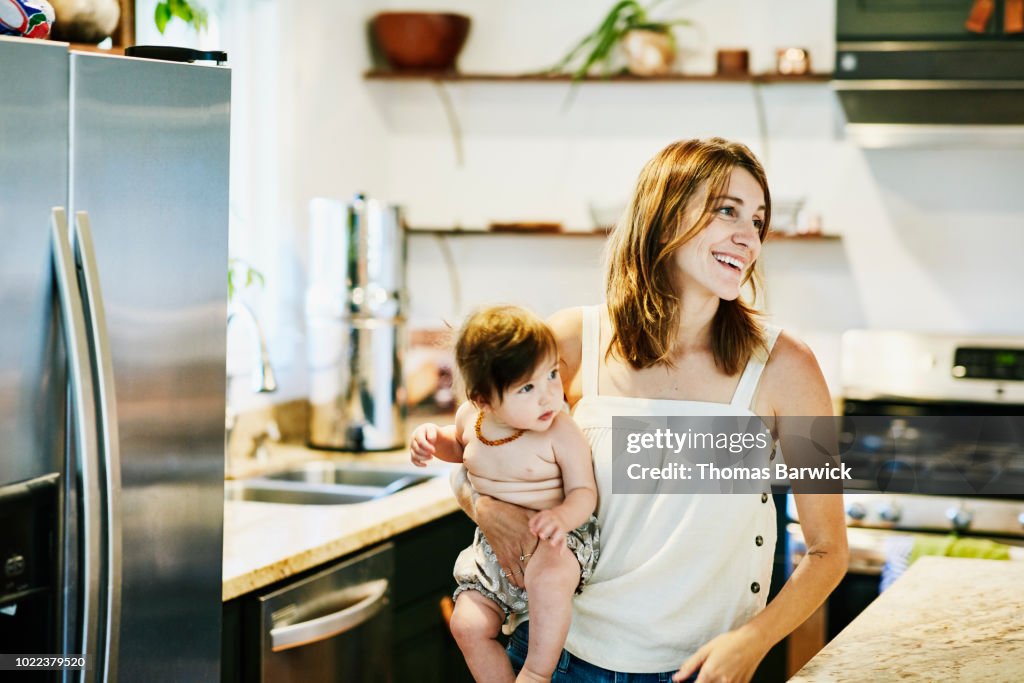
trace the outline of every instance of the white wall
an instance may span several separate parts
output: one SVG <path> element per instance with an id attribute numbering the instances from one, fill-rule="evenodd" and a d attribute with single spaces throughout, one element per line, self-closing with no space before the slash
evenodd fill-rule
<path id="1" fill-rule="evenodd" d="M 1024 152 L 1017 150 L 859 150 L 841 138 L 842 115 L 827 84 L 763 86 L 768 138 L 760 136 L 752 86 L 741 84 L 584 84 L 566 109 L 567 84 L 473 83 L 445 85 L 462 126 L 465 162 L 457 165 L 449 128 L 434 85 L 415 82 L 367 82 L 360 75 L 370 66 L 365 21 L 382 8 L 439 9 L 437 2 L 227 0 L 220 31 L 235 70 L 232 249 L 267 272 L 267 290 L 253 295 L 269 327 L 273 358 L 284 376 L 283 397 L 304 395 L 302 302 L 308 235 L 306 205 L 315 196 L 346 197 L 359 190 L 405 205 L 411 225 L 481 227 L 493 221 L 556 220 L 571 228 L 589 227 L 588 202 L 624 202 L 641 164 L 664 144 L 682 137 L 718 135 L 745 141 L 765 160 L 775 199 L 802 196 L 841 242 L 769 244 L 764 254 L 768 310 L 775 321 L 803 335 L 817 351 L 831 383 L 835 381 L 838 334 L 851 327 L 1024 334 L 1024 271 L 1011 260 L 1024 250 L 1024 208 L 1017 202 Z M 410 240 L 409 282 L 412 324 L 422 326 L 457 320 L 474 305 L 495 300 L 517 301 L 546 314 L 560 307 L 597 301 L 601 296 L 600 241 L 586 238 L 505 236 L 444 238 L 455 262 L 462 305 L 456 310 L 440 239 L 418 235 Z M 683 71 L 709 74 L 718 47 L 748 47 L 754 72 L 771 70 L 776 47 L 795 45 L 810 49 L 815 70 L 832 70 L 834 2 L 798 0 L 695 0 L 664 4 L 699 27 L 681 31 Z M 519 72 L 548 67 L 599 20 L 612 1 L 574 0 L 449 0 L 442 7 L 472 15 L 473 26 L 459 65 L 464 72 Z"/>

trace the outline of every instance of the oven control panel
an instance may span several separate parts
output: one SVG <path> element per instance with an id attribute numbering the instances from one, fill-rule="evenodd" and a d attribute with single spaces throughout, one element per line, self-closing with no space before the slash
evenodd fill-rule
<path id="1" fill-rule="evenodd" d="M 1019 544 L 1024 544 L 1024 501 L 978 497 L 958 497 L 912 494 L 887 494 L 856 492 L 845 492 L 843 496 L 847 527 L 883 530 L 954 533 L 975 536 L 981 535 L 1012 539 Z M 787 496 L 787 514 L 792 521 L 800 522 L 793 495 Z"/>
<path id="2" fill-rule="evenodd" d="M 1024 349 L 973 347 L 956 347 L 952 371 L 953 377 L 967 379 L 1008 380 L 1024 380 Z"/>

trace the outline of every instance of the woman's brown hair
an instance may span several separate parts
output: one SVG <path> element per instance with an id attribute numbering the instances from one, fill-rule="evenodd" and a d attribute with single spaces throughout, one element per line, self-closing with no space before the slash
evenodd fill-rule
<path id="1" fill-rule="evenodd" d="M 745 145 L 717 138 L 677 141 L 661 151 L 642 168 L 630 205 L 608 239 L 606 293 L 613 333 L 609 350 L 637 369 L 660 365 L 672 365 L 673 342 L 679 325 L 680 297 L 673 287 L 673 253 L 705 228 L 712 218 L 715 198 L 726 192 L 734 168 L 743 168 L 755 178 L 764 192 L 765 209 L 759 237 L 763 243 L 770 223 L 771 203 L 766 176 L 762 165 Z M 741 298 L 731 301 L 721 300 L 712 323 L 712 349 L 716 365 L 728 375 L 737 374 L 756 350 L 764 347 L 764 333 L 756 318 L 756 311 Z M 688 210 L 697 206 L 696 202 L 704 202 L 699 219 L 692 225 L 683 224 Z M 749 282 L 756 299 L 758 279 L 752 262 L 743 283 Z"/>
<path id="2" fill-rule="evenodd" d="M 456 362 L 464 383 L 467 398 L 474 402 L 497 400 L 500 404 L 506 390 L 535 370 L 546 357 L 557 358 L 557 344 L 552 331 L 542 320 L 527 310 L 514 306 L 496 306 L 478 310 L 470 315 L 460 329 L 455 349 Z"/>

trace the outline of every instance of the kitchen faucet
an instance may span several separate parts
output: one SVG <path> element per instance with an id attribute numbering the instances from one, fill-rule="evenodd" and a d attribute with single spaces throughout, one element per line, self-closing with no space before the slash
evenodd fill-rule
<path id="1" fill-rule="evenodd" d="M 229 305 L 227 316 L 227 325 L 230 326 L 232 320 L 240 315 L 251 322 L 251 328 L 255 331 L 256 348 L 259 358 L 258 370 L 254 376 L 254 393 L 268 393 L 276 391 L 277 383 L 270 361 L 264 334 L 262 328 L 250 306 L 244 303 L 236 301 Z"/>
<path id="2" fill-rule="evenodd" d="M 237 316 L 246 319 L 250 322 L 250 329 L 254 331 L 255 341 L 254 349 L 258 356 L 257 368 L 253 376 L 253 393 L 271 393 L 277 390 L 276 378 L 269 357 L 264 333 L 258 320 L 250 306 L 237 300 L 229 304 L 227 316 L 227 327 Z M 276 423 L 272 423 L 261 433 L 254 435 L 251 448 L 247 452 L 247 458 L 256 457 L 265 452 L 263 445 L 267 439 L 280 439 Z M 226 416 L 226 446 L 228 458 L 231 453 L 231 437 L 238 420 L 238 413 L 231 409 L 229 400 Z"/>

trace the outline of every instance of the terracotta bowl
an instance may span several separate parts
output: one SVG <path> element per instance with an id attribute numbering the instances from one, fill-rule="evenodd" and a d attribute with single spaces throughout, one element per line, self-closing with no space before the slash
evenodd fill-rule
<path id="1" fill-rule="evenodd" d="M 466 40 L 470 26 L 470 18 L 464 15 L 449 13 L 415 12 L 384 12 L 376 15 L 372 21 L 372 31 L 378 47 L 392 69 L 400 70 L 453 70 L 458 55 Z"/>

